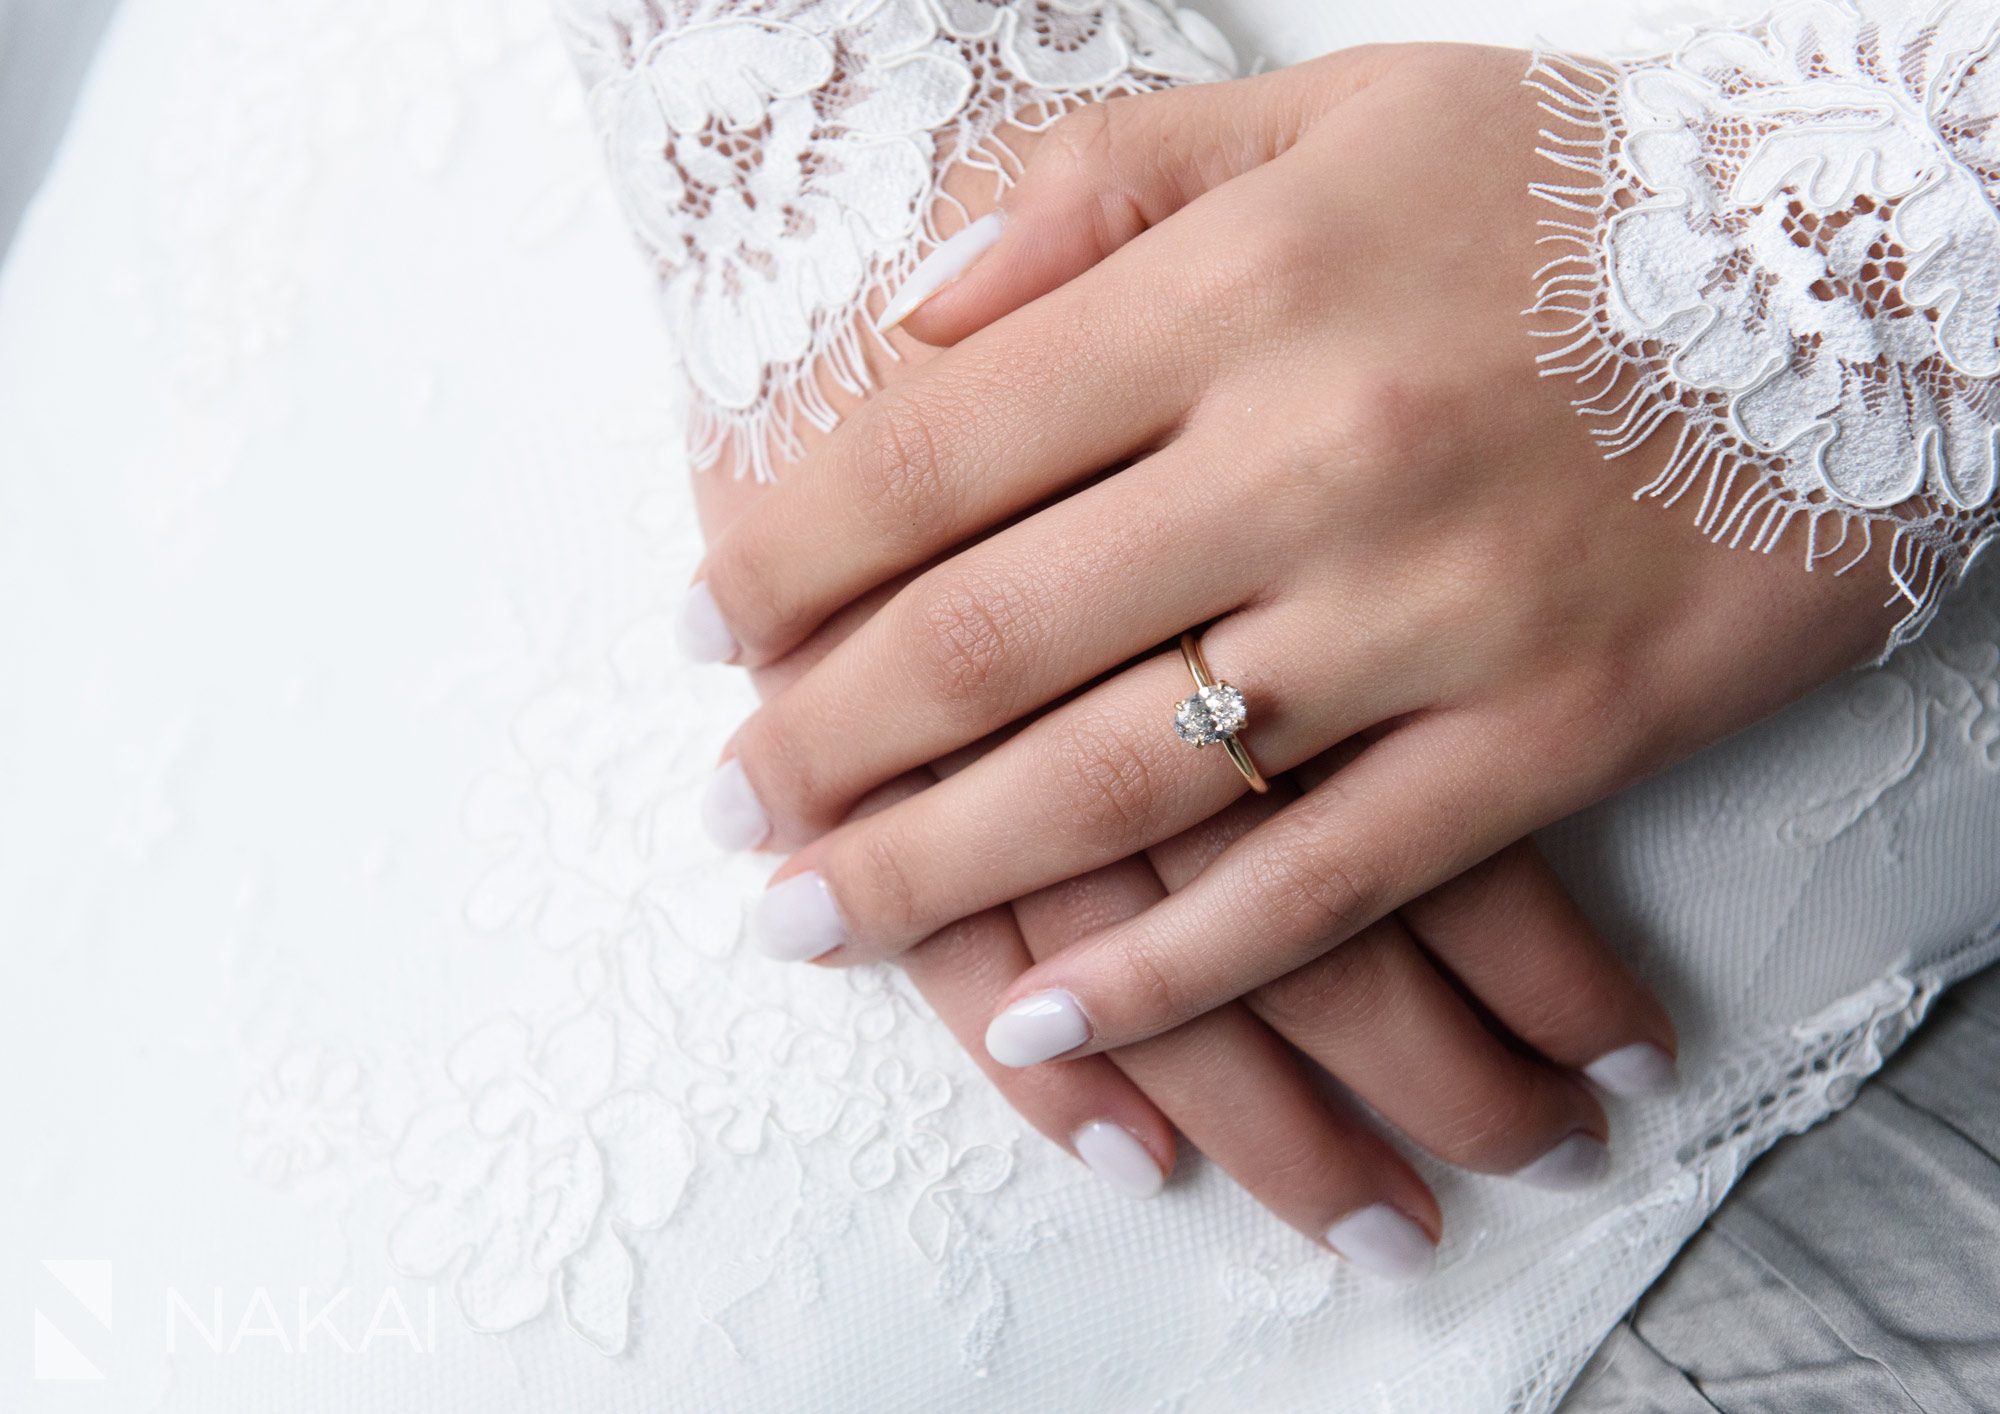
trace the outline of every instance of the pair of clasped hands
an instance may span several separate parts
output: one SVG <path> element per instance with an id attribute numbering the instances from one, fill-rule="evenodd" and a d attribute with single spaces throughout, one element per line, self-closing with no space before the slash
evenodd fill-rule
<path id="1" fill-rule="evenodd" d="M 702 809 L 722 845 L 788 854 L 751 918 L 752 938 L 774 958 L 844 966 L 895 958 L 1021 1115 L 1123 1192 L 1152 1195 L 1174 1166 L 1176 1128 L 1276 1214 L 1367 1272 L 1408 1281 L 1429 1271 L 1444 1222 L 1435 1196 L 1378 1125 L 1451 1164 L 1560 1191 L 1599 1182 L 1612 1160 L 1603 1094 L 1640 1102 L 1676 1084 L 1672 1022 L 1575 908 L 1527 835 L 1773 711 L 1879 650 L 1895 620 L 1882 574 L 1806 574 L 1797 555 L 1733 553 L 1708 544 L 1687 518 L 1632 499 L 1648 468 L 1604 463 L 1572 408 L 1568 381 L 1540 378 L 1524 309 L 1534 301 L 1538 116 L 1521 52 L 1414 45 L 1356 50 L 1252 79 L 1116 100 L 1011 139 L 1025 166 L 993 215 L 967 194 L 968 223 L 879 308 L 881 385 L 769 484 L 698 477 L 708 548 L 682 615 L 691 654 L 752 668 L 764 702 L 728 743 Z M 1250 708 L 1242 738 L 1274 785 L 1254 796 L 1222 749 L 1193 750 L 1172 728 L 1191 681 L 1175 641 L 1188 629 Z M 1362 1107 L 1328 1099 L 1327 1071 Z"/>

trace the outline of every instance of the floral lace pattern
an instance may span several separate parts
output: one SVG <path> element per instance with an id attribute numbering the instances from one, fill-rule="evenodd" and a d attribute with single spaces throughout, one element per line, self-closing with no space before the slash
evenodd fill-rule
<path id="1" fill-rule="evenodd" d="M 1672 420 L 1679 433 L 1663 472 L 1638 493 L 1673 503 L 1692 495 L 1699 523 L 1715 540 L 1767 550 L 1795 523 L 1806 527 L 1808 565 L 1828 559 L 1841 569 L 1867 555 L 1876 528 L 1892 533 L 1891 570 L 1907 609 L 1890 646 L 1919 634 L 1946 590 L 1996 531 L 2000 443 L 2000 24 L 1990 5 L 1879 0 L 1792 0 L 1756 26 L 1705 31 L 1666 56 L 1622 65 L 1540 56 L 1529 77 L 1552 119 L 1542 154 L 1587 182 L 1549 181 L 1535 189 L 1565 214 L 1545 221 L 1546 243 L 1567 248 L 1544 268 L 1535 314 L 1557 346 L 1541 356 L 1545 372 L 1580 379 L 1580 406 L 1608 457 L 1630 452 Z"/>
<path id="2" fill-rule="evenodd" d="M 1016 1118 L 896 971 L 775 968 L 737 940 L 762 871 L 709 853 L 693 811 L 714 748 L 750 701 L 747 684 L 675 668 L 670 616 L 697 551 L 659 321 L 630 296 L 644 286 L 541 0 L 128 0 L 79 126 L 0 282 L 1 638 L 22 691 L 4 695 L 1 913 L 18 950 L 15 1147 L 5 1179 L 26 1265 L 65 1234 L 119 1260 L 119 1330 L 139 1337 L 166 1281 L 201 1308 L 224 1285 L 233 1326 L 250 1291 L 352 1290 L 352 1336 L 382 1283 L 439 1308 L 435 1353 L 292 1351 L 261 1331 L 219 1359 L 187 1327 L 97 1387 L 117 1409 L 807 1409 L 826 1408 L 1542 1411 L 1554 1408 L 1587 1351 L 1759 1151 L 1844 1102 L 1943 985 L 2000 955 L 2000 900 L 1987 867 L 2000 815 L 2000 562 L 1983 564 L 1919 643 L 1547 837 L 1551 856 L 1684 1022 L 1686 1092 L 1613 1114 L 1619 1169 L 1601 1191 L 1563 1198 L 1431 1166 L 1451 1222 L 1442 1270 L 1416 1292 L 1372 1286 L 1280 1225 L 1193 1154 L 1158 1200 L 1126 1202 Z"/>
<path id="3" fill-rule="evenodd" d="M 666 316 L 677 337 L 694 401 L 689 436 L 697 467 L 726 459 L 737 473 L 774 474 L 772 451 L 794 456 L 798 419 L 825 430 L 836 421 L 821 379 L 854 393 L 870 386 L 862 339 L 875 337 L 862 314 L 869 294 L 901 282 L 954 206 L 942 188 L 955 169 L 969 165 L 1006 184 L 1012 158 L 995 135 L 1009 123 L 1032 131 L 1080 103 L 1228 73 L 1229 48 L 1201 17 L 1149 0 L 586 0 L 558 0 L 627 215 L 659 277 Z"/>

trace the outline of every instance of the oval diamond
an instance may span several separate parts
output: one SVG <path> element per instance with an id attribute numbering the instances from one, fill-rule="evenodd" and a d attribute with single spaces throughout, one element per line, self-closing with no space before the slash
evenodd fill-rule
<path id="1" fill-rule="evenodd" d="M 1173 726 L 1180 738 L 1197 748 L 1219 743 L 1241 731 L 1247 721 L 1247 706 L 1240 691 L 1226 682 L 1219 682 L 1199 689 L 1178 705 Z"/>

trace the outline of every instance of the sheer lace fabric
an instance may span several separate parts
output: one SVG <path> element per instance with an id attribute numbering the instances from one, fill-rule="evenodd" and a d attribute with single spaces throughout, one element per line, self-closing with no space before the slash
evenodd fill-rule
<path id="1" fill-rule="evenodd" d="M 1952 980 L 2000 955 L 2000 575 L 1984 561 L 1920 641 L 1714 751 L 1545 835 L 1550 857 L 1682 1022 L 1688 1088 L 1672 1101 L 1613 1113 L 1616 1170 L 1603 1190 L 1564 1199 L 1427 1165 L 1449 1213 L 1441 1272 L 1416 1292 L 1373 1286 L 1279 1225 L 1198 1158 L 1153 1202 L 1123 1201 L 1021 1124 L 895 972 L 775 968 L 738 942 L 762 869 L 713 857 L 693 805 L 717 748 L 750 705 L 735 677 L 676 668 L 672 612 L 699 551 L 672 398 L 683 331 L 660 319 L 543 0 L 126 0 L 63 157 L 0 279 L 0 935 L 15 945 L 0 1065 L 31 1082 L 1 1088 L 0 1233 L 18 1272 L 53 1254 L 114 1258 L 120 1314 L 106 1382 L 63 1390 L 89 1409 L 780 1411 L 833 1408 L 1546 1411 L 1594 1344 L 1759 1152 L 1845 1102 Z M 1648 11 L 1589 4 L 1331 7 L 1314 0 L 1244 0 L 1230 11 L 1241 51 L 1290 62 L 1333 43 L 1457 33 L 1600 52 Z M 354 1293 L 337 1315 L 355 1350 L 297 1342 L 297 1293 Z M 224 1307 L 224 1350 L 164 1329 L 167 1287 Z M 385 1288 L 399 1292 L 424 1343 L 358 1340 Z M 10 1408 L 47 1402 L 13 1362 Z"/>
<path id="2" fill-rule="evenodd" d="M 734 470 L 772 474 L 771 447 L 789 457 L 799 418 L 823 430 L 835 421 L 821 379 L 854 393 L 869 385 L 861 340 L 874 337 L 862 312 L 870 294 L 899 283 L 956 205 L 943 195 L 944 181 L 963 164 L 1006 184 L 1012 156 L 995 137 L 1002 127 L 1041 128 L 1075 105 L 1182 81 L 1225 77 L 1233 60 L 1226 42 L 1199 16 L 1148 0 L 874 0 L 870 3 L 799 0 L 558 0 L 628 217 L 657 273 L 693 395 L 692 454 L 698 467 L 726 458 Z"/>
<path id="3" fill-rule="evenodd" d="M 1892 534 L 1891 569 L 1908 610 L 1892 642 L 1914 637 L 2000 523 L 2000 128 L 2000 17 L 1989 4 L 1903 0 L 1792 0 L 1754 26 L 1711 29 L 1661 57 L 1617 65 L 1543 56 L 1530 77 L 1552 119 L 1543 154 L 1585 181 L 1547 181 L 1537 191 L 1565 213 L 1544 223 L 1554 250 L 1535 311 L 1556 347 L 1542 356 L 1548 373 L 1575 375 L 1584 386 L 1579 404 L 1609 456 L 1625 454 L 1671 423 L 1677 441 L 1664 470 L 1639 494 L 1689 504 L 1714 539 L 1767 550 L 1794 524 L 1803 526 L 1808 562 L 1843 566 L 1867 554 L 1875 529 Z"/>

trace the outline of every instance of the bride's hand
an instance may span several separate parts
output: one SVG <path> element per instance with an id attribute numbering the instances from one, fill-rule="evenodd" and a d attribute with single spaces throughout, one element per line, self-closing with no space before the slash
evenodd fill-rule
<path id="1" fill-rule="evenodd" d="M 1235 842 L 1176 894 L 1039 964 L 1014 984 L 988 1042 L 1015 1063 L 1126 1045 L 1179 1024 L 1294 970 L 1514 840 L 1770 712 L 1878 649 L 1893 623 L 1880 566 L 1806 575 L 1792 558 L 1717 550 L 1681 518 L 1630 498 L 1646 469 L 1603 465 L 1559 381 L 1539 379 L 1521 310 L 1533 299 L 1537 114 L 1517 52 L 1430 46 L 1346 54 L 1255 80 L 1114 102 L 1076 117 L 1032 158 L 999 242 L 921 315 L 924 337 L 957 344 L 872 402 L 715 542 L 696 593 L 745 662 L 770 661 L 869 588 L 948 554 L 742 728 L 733 751 L 780 844 L 799 845 L 759 912 L 777 946 L 858 961 L 894 954 L 956 920 L 1169 838 L 1223 809 L 1244 787 L 1226 758 L 1176 741 L 1168 719 L 1187 682 L 1177 652 L 1147 652 L 1204 623 L 1209 662 L 1249 698 L 1248 745 L 1275 774 L 1360 735 L 1369 745 L 1330 780 Z M 839 822 L 874 787 L 1065 699 L 953 778 L 859 821 Z"/>
<path id="2" fill-rule="evenodd" d="M 1461 1166 L 1560 1190 L 1591 1184 L 1605 1171 L 1607 1120 L 1576 1071 L 1618 1094 L 1658 1093 L 1673 1083 L 1673 1030 L 1663 1011 L 1595 936 L 1530 843 L 1521 843 L 1367 930 L 1360 938 L 1235 1003 L 1124 1049 L 1057 1067 L 1008 1068 L 990 1059 L 981 1037 L 994 1003 L 1031 965 L 1086 933 L 1149 908 L 1290 797 L 1287 780 L 1270 795 L 1251 798 L 1148 852 L 960 921 L 923 940 L 900 958 L 915 984 L 1022 1116 L 1126 1194 L 1150 1195 L 1174 1167 L 1176 1128 L 1280 1218 L 1374 1273 L 1406 1280 L 1426 1272 L 1444 1223 L 1435 1196 L 1410 1164 L 1352 1109 L 1327 1100 L 1302 1059 L 1324 1067 L 1375 1114 L 1433 1155 Z M 791 654 L 755 673 L 760 692 L 780 693 L 878 609 L 881 593 L 850 606 Z M 707 801 L 713 832 L 741 846 L 759 842 L 765 824 L 746 815 L 728 764 Z M 725 524 L 768 489 L 710 478 L 697 483 L 705 524 Z M 977 751 L 887 784 L 859 804 L 861 819 L 966 766 Z M 1321 777 L 1337 763 L 1330 756 L 1300 774 Z"/>
<path id="3" fill-rule="evenodd" d="M 1146 1042 L 1062 1067 L 1008 1068 L 991 1061 L 980 1042 L 993 1003 L 1029 967 L 1089 931 L 1140 913 L 1290 798 L 1287 781 L 1271 796 L 1249 799 L 1150 851 L 945 928 L 902 955 L 911 978 L 1024 1118 L 1126 1192 L 1150 1192 L 1174 1166 L 1176 1128 L 1277 1215 L 1376 1272 L 1407 1277 L 1424 1268 L 1443 1224 L 1435 1198 L 1411 1166 L 1350 1108 L 1329 1103 L 1302 1060 L 1325 1066 L 1375 1113 L 1432 1154 L 1461 1166 L 1559 1188 L 1590 1181 L 1602 1170 L 1605 1117 L 1575 1071 L 1620 1094 L 1653 1093 L 1672 1082 L 1673 1031 L 1664 1013 L 1591 932 L 1530 844 L 1520 844 L 1371 929 L 1366 937 L 1251 995 Z M 887 585 L 823 624 L 803 645 L 756 673 L 761 692 L 782 692 L 890 597 Z M 748 481 L 701 478 L 696 485 L 705 528 L 713 536 L 771 492 Z M 758 842 L 762 826 L 739 815 L 723 772 L 716 825 L 739 846 Z M 921 789 L 936 777 L 923 770 L 876 791 L 859 806 L 863 815 Z M 874 369 L 892 387 L 928 353 L 905 344 L 905 358 Z M 939 766 L 947 774 L 974 759 L 976 750 Z M 1300 775 L 1331 771 L 1331 755 Z M 1016 147 L 1031 149 L 1034 135 L 1014 134 Z M 979 192 L 959 193 L 976 211 Z"/>

